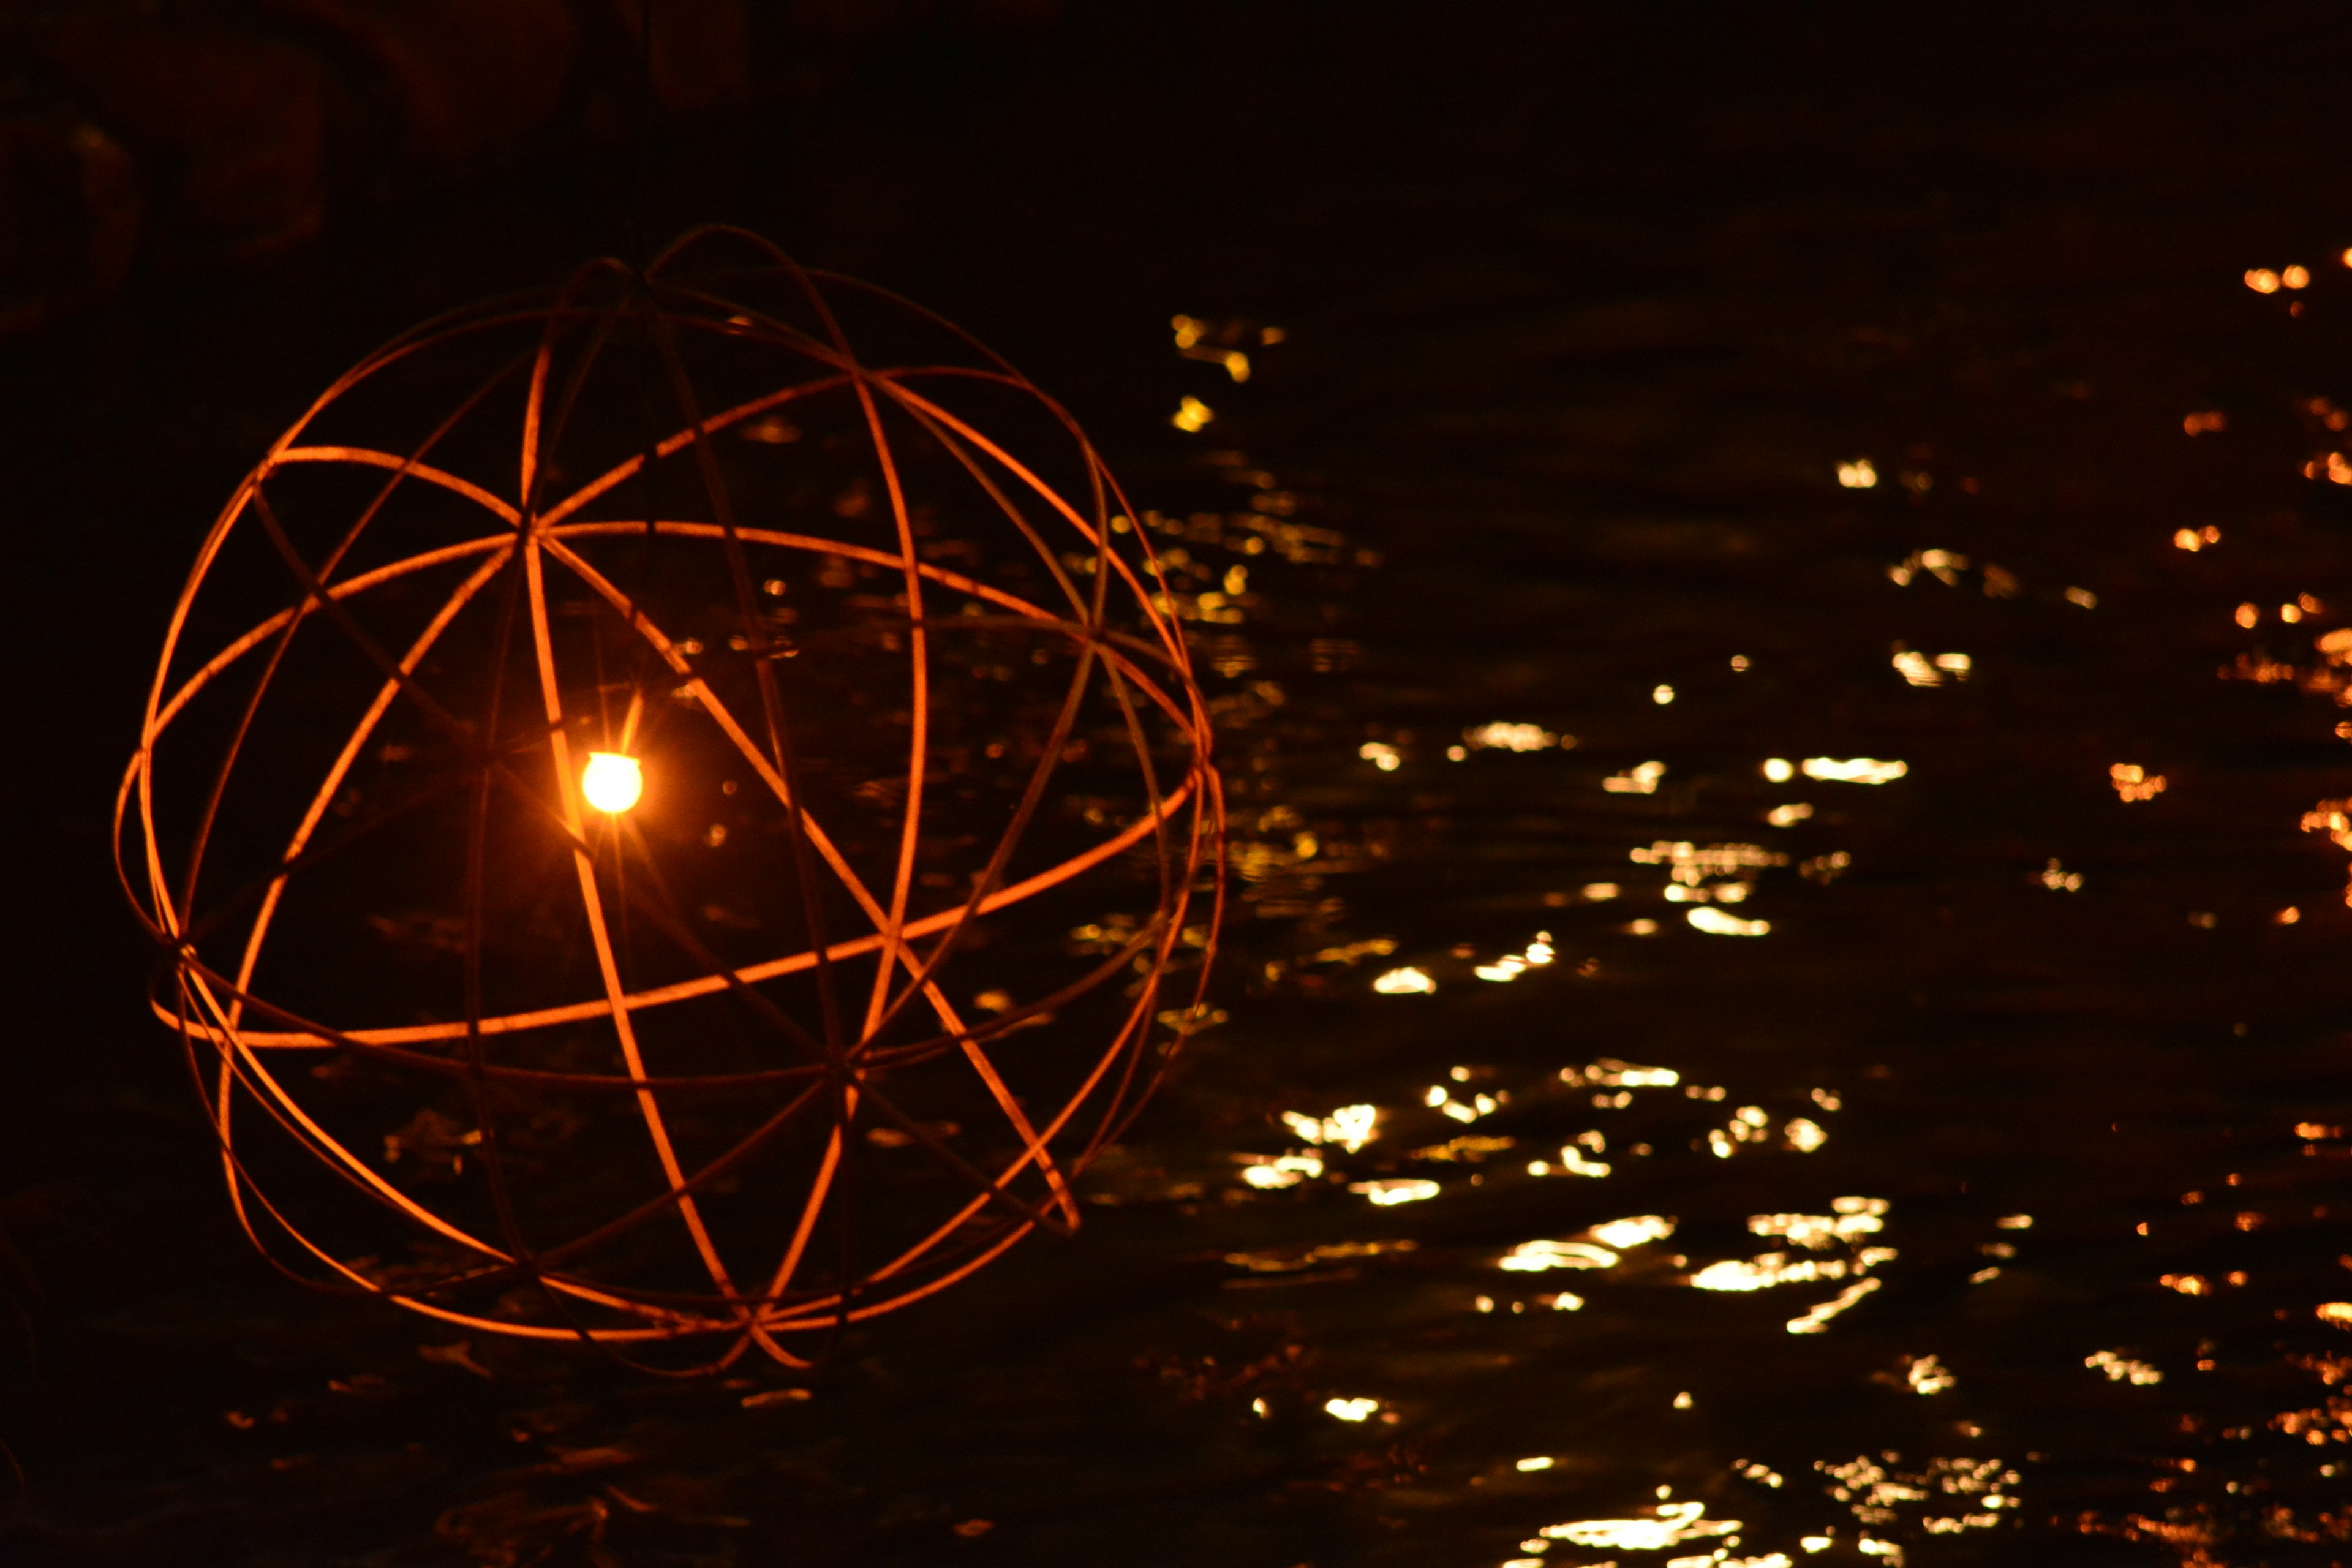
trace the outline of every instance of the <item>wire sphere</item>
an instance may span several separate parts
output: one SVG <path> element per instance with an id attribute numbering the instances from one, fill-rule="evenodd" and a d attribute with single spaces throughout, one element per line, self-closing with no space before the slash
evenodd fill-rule
<path id="1" fill-rule="evenodd" d="M 751 1348 L 802 1366 L 790 1341 L 911 1303 L 971 1274 L 1033 1229 L 1078 1224 L 1072 1181 L 1132 1117 L 1199 1015 L 1222 898 L 1222 808 L 1205 710 L 1164 584 L 1115 483 L 1070 416 L 1002 361 L 936 316 L 872 287 L 802 268 L 754 235 L 705 228 L 643 268 L 593 262 L 552 293 L 466 309 L 399 337 L 339 379 L 269 449 L 213 524 L 174 609 L 115 818 L 123 885 L 164 953 L 152 1008 L 181 1037 L 216 1131 L 235 1212 L 258 1248 L 291 1273 L 488 1333 L 594 1342 L 629 1357 L 657 1342 L 705 1341 L 690 1372 L 728 1366 Z"/>

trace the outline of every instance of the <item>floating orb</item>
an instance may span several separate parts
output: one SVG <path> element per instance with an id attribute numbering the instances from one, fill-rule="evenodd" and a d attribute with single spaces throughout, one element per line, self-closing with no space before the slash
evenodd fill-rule
<path id="1" fill-rule="evenodd" d="M 643 794 L 643 773 L 637 759 L 623 754 L 606 752 L 591 752 L 582 774 L 582 794 L 588 804 L 595 809 L 614 816 L 626 811 L 637 804 Z"/>
<path id="2" fill-rule="evenodd" d="M 644 268 L 591 263 L 553 291 L 465 309 L 399 337 L 341 376 L 271 446 L 213 523 L 173 610 L 116 816 L 123 886 L 164 954 L 152 1004 L 197 1071 L 235 1213 L 255 1244 L 289 1272 L 480 1332 L 592 1343 L 675 1370 L 716 1370 L 753 1350 L 798 1366 L 827 1335 L 953 1285 L 1034 1230 L 1076 1227 L 1079 1175 L 1129 1122 L 1199 1019 L 1222 897 L 1222 801 L 1179 608 L 1122 492 L 1071 416 L 995 355 L 922 308 L 850 279 L 805 270 L 752 235 L 697 230 Z"/>

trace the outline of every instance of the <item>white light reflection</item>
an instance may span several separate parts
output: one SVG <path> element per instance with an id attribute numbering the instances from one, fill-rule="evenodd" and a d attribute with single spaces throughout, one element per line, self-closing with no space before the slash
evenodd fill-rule
<path id="1" fill-rule="evenodd" d="M 1287 1189 L 1303 1180 L 1319 1177 L 1325 1169 L 1321 1158 L 1309 1154 L 1286 1154 L 1280 1156 L 1236 1155 L 1244 1163 L 1243 1180 L 1253 1188 L 1267 1191 Z"/>
<path id="2" fill-rule="evenodd" d="M 1589 1232 L 1594 1238 L 1610 1247 L 1623 1250 L 1652 1241 L 1668 1238 L 1675 1233 L 1676 1222 L 1672 1218 L 1651 1215 L 1633 1216 L 1593 1226 Z"/>
<path id="3" fill-rule="evenodd" d="M 1744 843 L 1721 843 L 1700 846 L 1691 841 L 1655 840 L 1646 847 L 1635 847 L 1629 851 L 1629 858 L 1635 864 L 1668 866 L 1671 882 L 1685 887 L 1695 887 L 1706 879 L 1733 878 L 1740 871 L 1783 866 L 1789 863 L 1789 857 L 1759 845 Z"/>
<path id="4" fill-rule="evenodd" d="M 1342 1421 L 1360 1424 L 1380 1410 L 1381 1401 L 1373 1398 L 1357 1398 L 1335 1397 L 1327 1401 L 1324 1407 L 1327 1413 Z"/>
<path id="5" fill-rule="evenodd" d="M 1706 1520 L 1704 1503 L 1696 1500 L 1683 1503 L 1661 1502 L 1652 1518 L 1592 1520 L 1546 1526 L 1538 1532 L 1544 1538 L 1592 1548 L 1645 1551 L 1659 1550 L 1691 1541 L 1716 1538 L 1732 1534 L 1744 1528 L 1738 1520 Z"/>
<path id="6" fill-rule="evenodd" d="M 1842 1291 L 1829 1302 L 1822 1303 L 1800 1317 L 1790 1321 L 1785 1327 L 1792 1334 L 1822 1333 L 1830 1321 L 1880 1288 L 1882 1281 L 1874 1278 L 1861 1280 Z"/>
<path id="7" fill-rule="evenodd" d="M 1520 1244 L 1498 1260 L 1498 1267 L 1508 1272 L 1540 1272 L 1561 1268 L 1580 1269 L 1612 1268 L 1622 1259 L 1617 1252 L 1583 1241 L 1538 1239 Z"/>
<path id="8" fill-rule="evenodd" d="M 2140 1386 L 2152 1385 L 2161 1382 L 2163 1375 L 2160 1370 L 2149 1364 L 2128 1358 L 2112 1351 L 2100 1351 L 2086 1358 L 2084 1363 L 2086 1368 L 2103 1371 L 2111 1382 L 2126 1382 Z"/>
<path id="9" fill-rule="evenodd" d="M 1966 653 L 1944 653 L 1931 657 L 1916 651 L 1898 649 L 1892 657 L 1892 666 L 1914 687 L 1939 687 L 1948 675 L 1957 681 L 1965 680 L 1972 668 L 1972 659 Z"/>
<path id="10" fill-rule="evenodd" d="M 1883 1528 L 1901 1522 L 1900 1508 L 1912 1505 L 1972 1503 L 1984 1510 L 1941 1516 L 1923 1514 L 1916 1522 L 1928 1535 L 1955 1534 L 1975 1529 L 1990 1529 L 2003 1522 L 2000 1510 L 2018 1508 L 2021 1500 L 2005 1489 L 2013 1489 L 2021 1478 L 1999 1458 L 1935 1458 L 1916 1470 L 1893 1470 L 1898 1456 L 1887 1452 L 1875 1460 L 1865 1456 L 1840 1465 L 1817 1460 L 1815 1468 L 1829 1479 L 1828 1496 L 1846 1505 L 1860 1524 Z M 1857 1549 L 1899 1564 L 1901 1552 L 1893 1543 L 1861 1535 L 1856 1542 Z M 1808 1552 L 1825 1549 L 1832 1542 L 1825 1536 L 1805 1538 L 1801 1543 Z"/>
<path id="11" fill-rule="evenodd" d="M 1933 1395 L 1955 1386 L 1958 1381 L 1939 1362 L 1937 1357 L 1931 1355 L 1906 1359 L 1906 1378 L 1908 1385 L 1920 1395 Z"/>
<path id="12" fill-rule="evenodd" d="M 1528 969 L 1550 964 L 1556 957 L 1550 932 L 1539 932 L 1523 953 L 1507 954 L 1493 963 L 1475 966 L 1473 973 L 1478 979 L 1498 983 L 1508 983 Z"/>
<path id="13" fill-rule="evenodd" d="M 1562 1146 L 1559 1164 L 1540 1161 L 1531 1163 L 1528 1167 L 1529 1174 L 1541 1176 L 1558 1173 L 1571 1175 L 1595 1178 L 1607 1177 L 1613 1168 L 1610 1163 L 1588 1159 L 1575 1145 Z"/>
<path id="14" fill-rule="evenodd" d="M 1764 920 L 1741 920 L 1715 908 L 1704 906 L 1689 910 L 1685 917 L 1691 926 L 1707 934 L 1755 937 L 1769 934 L 1771 923 Z"/>
<path id="15" fill-rule="evenodd" d="M 1751 1215 L 1747 1227 L 1754 1235 L 1779 1237 L 1811 1250 L 1822 1250 L 1838 1242 L 1849 1242 L 1860 1236 L 1874 1234 L 1885 1228 L 1883 1217 L 1891 1205 L 1883 1198 L 1840 1198 L 1832 1201 L 1833 1215 L 1779 1214 Z"/>
<path id="16" fill-rule="evenodd" d="M 1420 968 L 1408 965 L 1391 970 L 1374 979 L 1370 985 L 1376 994 L 1384 995 L 1425 994 L 1433 993 L 1437 987 L 1433 979 Z"/>
<path id="17" fill-rule="evenodd" d="M 1694 1288 L 1717 1291 L 1748 1292 L 1785 1284 L 1835 1280 L 1865 1272 L 1870 1267 L 1896 1256 L 1892 1248 L 1863 1248 L 1852 1265 L 1842 1259 L 1791 1258 L 1788 1253 L 1766 1253 L 1752 1260 L 1727 1259 L 1710 1266 L 1691 1278 Z"/>
<path id="18" fill-rule="evenodd" d="M 1378 1109 L 1369 1104 L 1355 1104 L 1338 1108 L 1327 1118 L 1319 1119 L 1291 1111 L 1282 1112 L 1282 1120 L 1300 1140 L 1312 1144 L 1337 1143 L 1352 1154 L 1376 1135 Z"/>
<path id="19" fill-rule="evenodd" d="M 1439 1194 L 1441 1188 L 1436 1181 L 1415 1178 L 1381 1178 L 1349 1184 L 1348 1191 L 1366 1196 L 1375 1206 L 1391 1206 L 1405 1203 L 1427 1200 Z"/>
<path id="20" fill-rule="evenodd" d="M 1801 764 L 1801 771 L 1807 777 L 1826 782 L 1845 782 L 1867 784 L 1882 784 L 1906 776 L 1908 764 L 1899 760 L 1883 761 L 1865 757 L 1843 760 L 1822 757 L 1807 758 Z"/>
<path id="21" fill-rule="evenodd" d="M 1759 1106 L 1740 1107 L 1735 1113 L 1732 1121 L 1723 1129 L 1712 1130 L 1707 1133 L 1707 1143 L 1717 1158 L 1729 1158 L 1738 1144 L 1766 1142 L 1769 1138 L 1769 1117 Z"/>
<path id="22" fill-rule="evenodd" d="M 1501 1098 L 1477 1093 L 1468 1104 L 1454 1100 L 1444 1086 L 1433 1086 L 1424 1098 L 1425 1105 L 1459 1122 L 1470 1122 L 1498 1109 Z"/>
<path id="23" fill-rule="evenodd" d="M 1612 1058 L 1602 1058 L 1583 1068 L 1569 1068 L 1559 1070 L 1559 1079 L 1573 1088 L 1592 1085 L 1610 1087 L 1671 1087 L 1681 1083 L 1679 1072 L 1670 1068 L 1636 1066 Z"/>
<path id="24" fill-rule="evenodd" d="M 1523 753 L 1559 746 L 1564 749 L 1575 746 L 1575 737 L 1557 734 L 1534 724 L 1496 721 L 1464 731 L 1464 742 L 1471 749 L 1494 749 Z"/>
<path id="25" fill-rule="evenodd" d="M 1654 794 L 1666 769 L 1663 763 L 1652 761 L 1643 763 L 1622 773 L 1603 778 L 1601 786 L 1607 793 Z"/>

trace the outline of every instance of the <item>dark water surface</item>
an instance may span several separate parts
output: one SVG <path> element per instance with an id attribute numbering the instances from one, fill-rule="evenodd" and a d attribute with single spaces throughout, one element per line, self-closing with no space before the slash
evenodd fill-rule
<path id="1" fill-rule="evenodd" d="M 953 1294 L 860 1330 L 805 1384 L 670 1384 L 294 1291 L 236 1236 L 170 1043 L 139 1015 L 140 952 L 106 870 L 104 813 L 163 608 L 218 499 L 316 385 L 404 321 L 622 242 L 617 176 L 545 169 L 372 217 L 266 278 L 160 280 L 107 313 L 0 353 L 20 688 L 7 780 L 20 965 L 0 1122 L 6 1276 L 0 1435 L 24 1472 L 0 1544 L 10 1563 L 2339 1563 L 2352 1552 L 2352 1339 L 2318 1310 L 2352 1298 L 2346 860 L 2325 819 L 2351 790 L 2327 633 L 2352 623 L 2352 503 L 2325 477 L 2333 397 L 2352 405 L 2352 195 L 2333 41 L 2298 10 L 2071 5 L 1895 22 L 1867 7 L 1481 7 L 1094 8 L 1019 44 L 888 52 L 839 92 L 731 142 L 677 147 L 660 218 L 735 217 L 956 314 L 1071 404 L 1218 602 L 1197 628 L 1233 798 L 1236 889 L 1215 1027 L 1093 1184 L 1079 1239 L 1030 1244 Z M 1246 384 L 1171 342 L 1177 311 L 1255 331 Z M 1883 784 L 1766 775 L 1772 759 L 1902 762 Z M 2241 275 L 2294 263 L 2312 281 L 2261 294 Z M 1215 411 L 1196 435 L 1167 426 L 1181 396 Z"/>

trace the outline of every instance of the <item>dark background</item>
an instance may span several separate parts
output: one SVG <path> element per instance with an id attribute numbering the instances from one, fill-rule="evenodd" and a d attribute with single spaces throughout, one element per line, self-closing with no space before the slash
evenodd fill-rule
<path id="1" fill-rule="evenodd" d="M 16 9 L 11 100 L 42 124 L 110 123 L 136 223 L 100 247 L 84 209 L 16 205 L 13 335 L 0 339 L 0 496 L 13 685 L 0 771 L 13 933 L 0 1082 L 0 1435 L 23 1473 L 0 1528 L 11 1561 L 182 1563 L 648 1561 L 1428 1563 L 1500 1560 L 1512 1530 L 1372 1498 L 1390 1468 L 1441 1491 L 1444 1445 L 1349 1468 L 1312 1445 L 1247 1450 L 1140 1364 L 1182 1336 L 1132 1327 L 1193 1285 L 1151 1219 L 1045 1262 L 1025 1258 L 848 1358 L 819 1420 L 754 1435 L 596 1368 L 500 1362 L 495 1384 L 414 1359 L 415 1325 L 303 1298 L 265 1273 L 231 1230 L 182 1068 L 139 1007 L 145 952 L 109 868 L 106 821 L 164 611 L 212 512 L 266 444 L 339 369 L 411 321 L 704 220 L 749 224 L 813 263 L 872 278 L 959 319 L 1070 405 L 1145 501 L 1180 510 L 1201 481 L 1167 412 L 1188 391 L 1386 562 L 1365 580 L 1303 582 L 1263 629 L 1263 668 L 1304 679 L 1313 638 L 1344 636 L 1364 651 L 1263 743 L 1265 786 L 1352 822 L 1394 816 L 1443 840 L 1453 805 L 1369 799 L 1347 773 L 1358 738 L 1542 710 L 1639 760 L 1692 711 L 1643 710 L 1653 679 L 1700 684 L 1735 649 L 1782 668 L 1773 700 L 1828 732 L 1951 751 L 1950 784 L 1882 837 L 1912 879 L 1839 918 L 1857 948 L 1810 980 L 1754 976 L 1791 1016 L 1846 985 L 1883 984 L 1892 1008 L 2003 987 L 2021 1014 L 2221 1031 L 2261 995 L 2304 1035 L 2263 1082 L 2278 1105 L 2335 1091 L 2332 917 L 2313 916 L 2306 946 L 2189 980 L 2176 911 L 2126 959 L 2078 931 L 2025 936 L 2006 914 L 1929 961 L 1867 948 L 1904 908 L 1950 913 L 1964 863 L 2040 866 L 2042 822 L 2090 820 L 2114 756 L 2164 745 L 2228 784 L 2159 842 L 2081 826 L 2087 861 L 2153 900 L 2334 902 L 2333 871 L 2288 831 L 2336 765 L 2327 713 L 2213 707 L 2230 606 L 2340 578 L 2343 510 L 2296 475 L 2312 448 L 2294 400 L 2342 393 L 2343 247 L 2352 240 L 2341 9 L 2305 5 L 1085 4 L 1053 8 L 751 12 L 740 76 L 669 86 L 641 131 L 625 37 L 581 47 L 542 124 L 417 151 L 359 65 L 273 11 Z M 278 206 L 221 218 L 187 193 L 199 138 L 110 104 L 102 62 L 164 24 L 297 39 L 357 101 Z M 1868 595 L 1885 560 L 1955 540 L 2021 573 L 2041 600 L 2084 583 L 2105 604 L 2095 637 L 2055 618 L 2002 635 L 2014 674 L 1934 724 L 1874 707 L 1896 613 Z M 520 1438 L 581 1424 L 666 1458 L 665 1528 L 632 1545 L 515 1466 Z M 1280 997 L 1264 1000 L 1247 1064 L 1208 1054 L 1155 1136 L 1176 1147 L 1265 1113 L 1285 1075 Z M 304 1405 L 341 1353 L 419 1381 L 384 1409 L 333 1415 L 288 1468 L 219 1414 Z M 1174 311 L 1280 322 L 1290 334 L 1244 391 L 1170 352 Z M 2072 1088 L 2003 1090 L 2086 1126 L 2109 1122 L 2101 1095 L 2155 1058 L 2091 1046 Z M 2122 1437 L 2033 1509 L 2036 1531 L 2144 1488 Z M 1832 463 L 1864 451 L 1980 482 L 1860 501 L 1825 485 Z M 2246 547 L 2226 579 L 2164 545 L 2175 526 L 2215 521 Z M 2235 279 L 2292 260 L 2320 272 L 2303 320 Z M 1234 942 L 1248 961 L 1357 934 L 1242 921 Z M 1501 885 L 1547 854 L 1462 827 Z M 2063 1532 L 2047 1561 L 2176 1550 Z M 116 41 L 68 58 L 43 29 L 97 16 Z M 2229 407 L 2231 435 L 2183 457 L 2182 414 Z M 2015 1158 L 2058 1186 L 2074 1123 Z M 2011 1111 L 1998 1097 L 1949 1110 L 1951 1147 Z M 2194 1057 L 2175 1073 L 2183 1094 L 2239 1076 Z M 743 1500 L 743 1443 L 785 1479 Z M 1391 909 L 1441 895 L 1406 879 Z"/>

